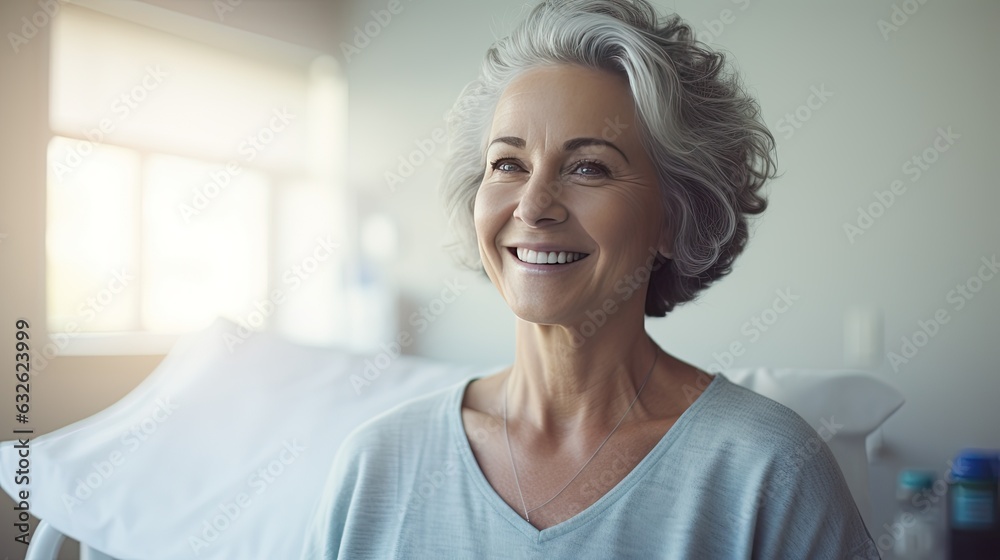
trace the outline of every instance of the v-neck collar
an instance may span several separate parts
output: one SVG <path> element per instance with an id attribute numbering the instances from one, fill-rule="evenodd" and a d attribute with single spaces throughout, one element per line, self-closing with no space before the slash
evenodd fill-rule
<path id="1" fill-rule="evenodd" d="M 462 404 L 469 384 L 482 377 L 477 375 L 466 379 L 455 392 L 449 405 L 449 423 L 458 453 L 470 478 L 487 502 L 499 515 L 533 542 L 540 543 L 559 537 L 585 525 L 628 493 L 643 476 L 655 465 L 692 420 L 705 405 L 706 398 L 715 392 L 720 384 L 729 382 L 719 373 L 715 373 L 712 381 L 693 403 L 683 412 L 652 449 L 622 480 L 595 502 L 573 516 L 553 526 L 540 530 L 532 525 L 506 503 L 491 485 L 479 466 L 465 432 L 462 416 Z"/>

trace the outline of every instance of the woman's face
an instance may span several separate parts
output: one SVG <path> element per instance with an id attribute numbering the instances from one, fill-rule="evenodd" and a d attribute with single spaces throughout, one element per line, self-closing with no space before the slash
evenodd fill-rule
<path id="1" fill-rule="evenodd" d="M 635 299 L 642 310 L 650 264 L 656 251 L 671 252 L 654 166 L 640 142 L 639 127 L 626 79 L 605 71 L 570 64 L 529 69 L 513 80 L 499 100 L 490 132 L 485 175 L 475 199 L 474 216 L 479 248 L 485 270 L 516 316 L 534 323 L 576 325 L 611 301 L 621 308 L 626 300 Z M 585 253 L 584 258 L 563 264 L 529 264 L 517 256 L 517 248 L 548 252 Z"/>

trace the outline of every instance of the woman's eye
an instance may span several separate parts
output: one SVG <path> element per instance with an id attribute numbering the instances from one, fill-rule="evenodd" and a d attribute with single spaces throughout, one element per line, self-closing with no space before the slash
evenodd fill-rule
<path id="1" fill-rule="evenodd" d="M 500 171 L 502 173 L 510 173 L 515 172 L 521 168 L 517 164 L 510 160 L 501 159 L 495 161 L 491 163 L 491 168 L 496 171 Z"/>
<path id="2" fill-rule="evenodd" d="M 591 161 L 582 161 L 577 164 L 574 170 L 581 175 L 587 177 L 602 177 L 608 175 L 608 169 L 603 165 L 599 163 Z"/>

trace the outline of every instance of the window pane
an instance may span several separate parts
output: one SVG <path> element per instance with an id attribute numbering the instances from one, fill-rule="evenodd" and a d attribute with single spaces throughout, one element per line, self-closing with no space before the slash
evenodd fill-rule
<path id="1" fill-rule="evenodd" d="M 51 332 L 75 331 L 74 324 L 83 332 L 129 330 L 136 327 L 139 295 L 137 254 L 138 247 L 136 215 L 139 172 L 139 156 L 131 150 L 57 137 L 50 142 L 48 149 L 47 213 L 47 288 L 49 328 Z"/>
<path id="2" fill-rule="evenodd" d="M 172 156 L 150 156 L 144 173 L 145 187 L 143 205 L 143 326 L 151 331 L 180 332 L 204 327 L 220 314 L 235 319 L 245 316 L 247 307 L 267 293 L 268 248 L 268 189 L 266 179 L 258 173 L 243 168 L 235 175 L 224 167 Z"/>

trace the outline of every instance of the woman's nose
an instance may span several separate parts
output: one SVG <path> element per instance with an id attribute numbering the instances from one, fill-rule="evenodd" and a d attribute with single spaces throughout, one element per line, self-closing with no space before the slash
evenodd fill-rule
<path id="1" fill-rule="evenodd" d="M 563 188 L 559 181 L 537 174 L 531 176 L 520 192 L 520 199 L 514 213 L 514 217 L 520 219 L 530 226 L 542 226 L 545 222 L 552 223 L 560 223 L 567 218 L 567 209 L 560 198 Z"/>

